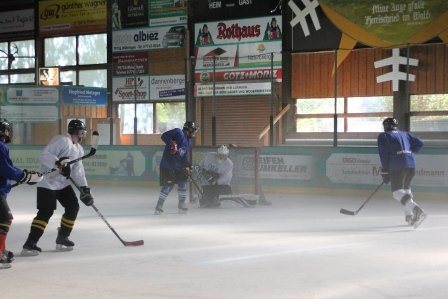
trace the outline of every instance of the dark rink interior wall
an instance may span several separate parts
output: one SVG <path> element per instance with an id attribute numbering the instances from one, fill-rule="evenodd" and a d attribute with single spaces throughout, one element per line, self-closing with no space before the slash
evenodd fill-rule
<path id="1" fill-rule="evenodd" d="M 390 71 L 390 67 L 382 68 L 374 68 L 374 62 L 389 57 L 392 49 L 359 49 L 351 50 L 349 55 L 341 64 L 337 70 L 336 77 L 337 97 L 370 96 L 392 95 L 391 82 L 377 83 L 375 78 Z M 335 75 L 333 71 L 335 62 L 335 51 L 328 52 L 300 53 L 292 54 L 292 80 L 291 89 L 293 98 L 307 98 L 334 97 Z M 416 76 L 415 82 L 409 82 L 409 94 L 427 94 L 448 93 L 448 49 L 448 45 L 442 44 L 428 44 L 426 45 L 413 46 L 409 48 L 411 57 L 419 60 L 419 67 L 409 71 Z"/>
<path id="2" fill-rule="evenodd" d="M 267 193 L 323 192 L 327 190 L 337 189 L 342 190 L 372 190 L 381 183 L 381 165 L 376 148 L 334 147 L 306 147 L 283 146 L 279 147 L 263 147 L 259 149 L 258 164 L 258 171 L 254 170 L 256 158 L 253 148 L 232 148 L 232 154 L 234 165 L 234 174 L 238 175 L 242 183 L 252 187 L 257 176 L 262 190 Z M 99 184 L 130 185 L 135 184 L 159 187 L 159 166 L 163 151 L 163 146 L 100 146 L 95 155 L 83 161 L 89 181 L 93 184 Z M 416 157 L 417 164 L 416 173 L 412 188 L 414 192 L 434 192 L 436 196 L 446 199 L 445 195 L 448 190 L 448 151 L 444 148 L 433 148 L 425 147 Z M 43 146 L 16 146 L 12 145 L 10 155 L 16 167 L 34 170 L 38 168 L 38 158 Z M 207 152 L 216 151 L 216 147 L 192 147 L 193 164 L 199 163 L 199 159 Z M 88 145 L 84 150 L 89 151 Z M 383 189 L 388 190 L 389 186 Z"/>

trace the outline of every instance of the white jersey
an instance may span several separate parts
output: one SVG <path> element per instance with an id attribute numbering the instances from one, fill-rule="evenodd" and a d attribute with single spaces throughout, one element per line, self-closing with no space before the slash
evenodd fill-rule
<path id="1" fill-rule="evenodd" d="M 70 161 L 78 158 L 84 156 L 84 148 L 79 144 L 74 144 L 69 134 L 64 135 L 58 135 L 52 138 L 48 144 L 41 153 L 39 158 L 40 162 L 39 172 L 45 172 L 57 167 L 54 165 L 61 157 L 68 157 Z M 44 176 L 43 180 L 37 184 L 37 187 L 41 187 L 53 190 L 60 190 L 69 185 L 70 180 L 59 173 L 59 171 L 54 171 Z M 70 177 L 80 186 L 88 186 L 82 161 L 80 161 L 71 165 L 71 173 Z"/>
<path id="2" fill-rule="evenodd" d="M 206 155 L 204 159 L 200 161 L 199 166 L 205 170 L 215 172 L 219 174 L 217 181 L 217 185 L 229 185 L 232 179 L 233 171 L 233 162 L 229 158 L 221 159 L 217 156 L 219 155 L 215 152 L 211 152 Z"/>

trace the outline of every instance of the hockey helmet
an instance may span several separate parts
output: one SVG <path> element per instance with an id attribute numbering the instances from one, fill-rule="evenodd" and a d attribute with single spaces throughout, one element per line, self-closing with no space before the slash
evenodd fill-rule
<path id="1" fill-rule="evenodd" d="M 68 125 L 68 133 L 71 135 L 76 135 L 80 138 L 82 138 L 86 137 L 87 132 L 85 124 L 81 120 L 75 119 L 73 120 L 71 120 Z"/>
<path id="2" fill-rule="evenodd" d="M 383 127 L 385 132 L 395 130 L 397 130 L 398 124 L 397 120 L 394 118 L 385 118 L 383 122 Z"/>
<path id="3" fill-rule="evenodd" d="M 12 124 L 5 119 L 4 118 L 0 118 L 0 139 L 5 143 L 7 143 L 11 142 L 13 135 L 13 133 Z"/>
<path id="4" fill-rule="evenodd" d="M 229 154 L 229 150 L 227 145 L 222 145 L 218 148 L 217 152 L 221 159 L 222 158 L 226 158 Z"/>
<path id="5" fill-rule="evenodd" d="M 199 129 L 196 126 L 195 122 L 191 121 L 187 121 L 184 123 L 183 130 L 188 132 L 189 136 L 190 137 L 194 137 L 195 132 Z"/>

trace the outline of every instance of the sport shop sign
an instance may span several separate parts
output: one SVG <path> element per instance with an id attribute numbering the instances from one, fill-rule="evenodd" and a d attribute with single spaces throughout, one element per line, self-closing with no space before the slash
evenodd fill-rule
<path id="1" fill-rule="evenodd" d="M 149 76 L 139 76 L 135 77 L 113 77 L 113 101 L 130 101 L 149 100 Z"/>

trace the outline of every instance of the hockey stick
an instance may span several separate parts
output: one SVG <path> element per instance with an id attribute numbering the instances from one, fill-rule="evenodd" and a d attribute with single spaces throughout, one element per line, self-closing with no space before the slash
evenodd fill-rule
<path id="1" fill-rule="evenodd" d="M 341 214 L 350 215 L 354 216 L 354 215 L 358 214 L 358 213 L 367 203 L 376 193 L 383 185 L 384 184 L 384 180 L 369 196 L 359 208 L 355 211 L 351 211 L 341 208 L 340 211 Z"/>
<path id="2" fill-rule="evenodd" d="M 123 245 L 128 247 L 131 246 L 139 246 L 144 245 L 144 241 L 143 240 L 131 241 L 126 241 L 121 238 L 115 230 L 109 223 L 106 219 L 94 204 L 91 205 L 91 206 L 100 217 L 114 234 L 121 242 Z M 70 176 L 69 180 L 70 179 L 72 183 L 78 190 L 82 195 L 83 193 L 83 191 L 82 190 L 72 178 Z"/>
<path id="3" fill-rule="evenodd" d="M 201 187 L 199 185 L 196 180 L 193 176 L 193 172 L 191 172 L 185 171 L 185 173 L 190 181 L 191 181 L 200 195 L 203 196 L 203 191 Z M 193 169 L 196 169 L 197 166 L 193 166 Z"/>
<path id="4" fill-rule="evenodd" d="M 88 154 L 73 160 L 66 164 L 69 165 L 73 164 L 84 159 L 92 156 L 95 155 L 99 141 L 99 134 L 97 131 L 93 131 L 92 134 L 92 139 L 91 148 Z"/>
<path id="5" fill-rule="evenodd" d="M 65 165 L 68 166 L 75 163 L 92 156 L 95 155 L 99 141 L 99 134 L 97 131 L 93 131 L 92 136 L 92 142 L 90 152 L 85 155 L 73 160 L 72 160 Z M 53 168 L 41 174 L 44 175 L 48 174 L 57 170 L 57 168 Z"/>
<path id="6" fill-rule="evenodd" d="M 95 155 L 96 151 L 99 141 L 99 134 L 97 131 L 93 131 L 92 134 L 92 142 L 90 152 L 85 155 L 73 160 L 72 160 L 65 165 L 68 166 L 75 163 L 92 156 Z M 57 168 L 53 168 L 49 170 L 41 173 L 42 176 L 47 175 L 53 172 L 58 170 Z M 17 182 L 10 186 L 13 188 L 17 186 L 21 183 Z"/>
<path id="7" fill-rule="evenodd" d="M 193 178 L 191 174 L 188 174 L 188 176 L 190 180 L 193 184 L 200 195 L 203 196 L 203 191 L 202 189 L 198 184 L 194 178 Z"/>

